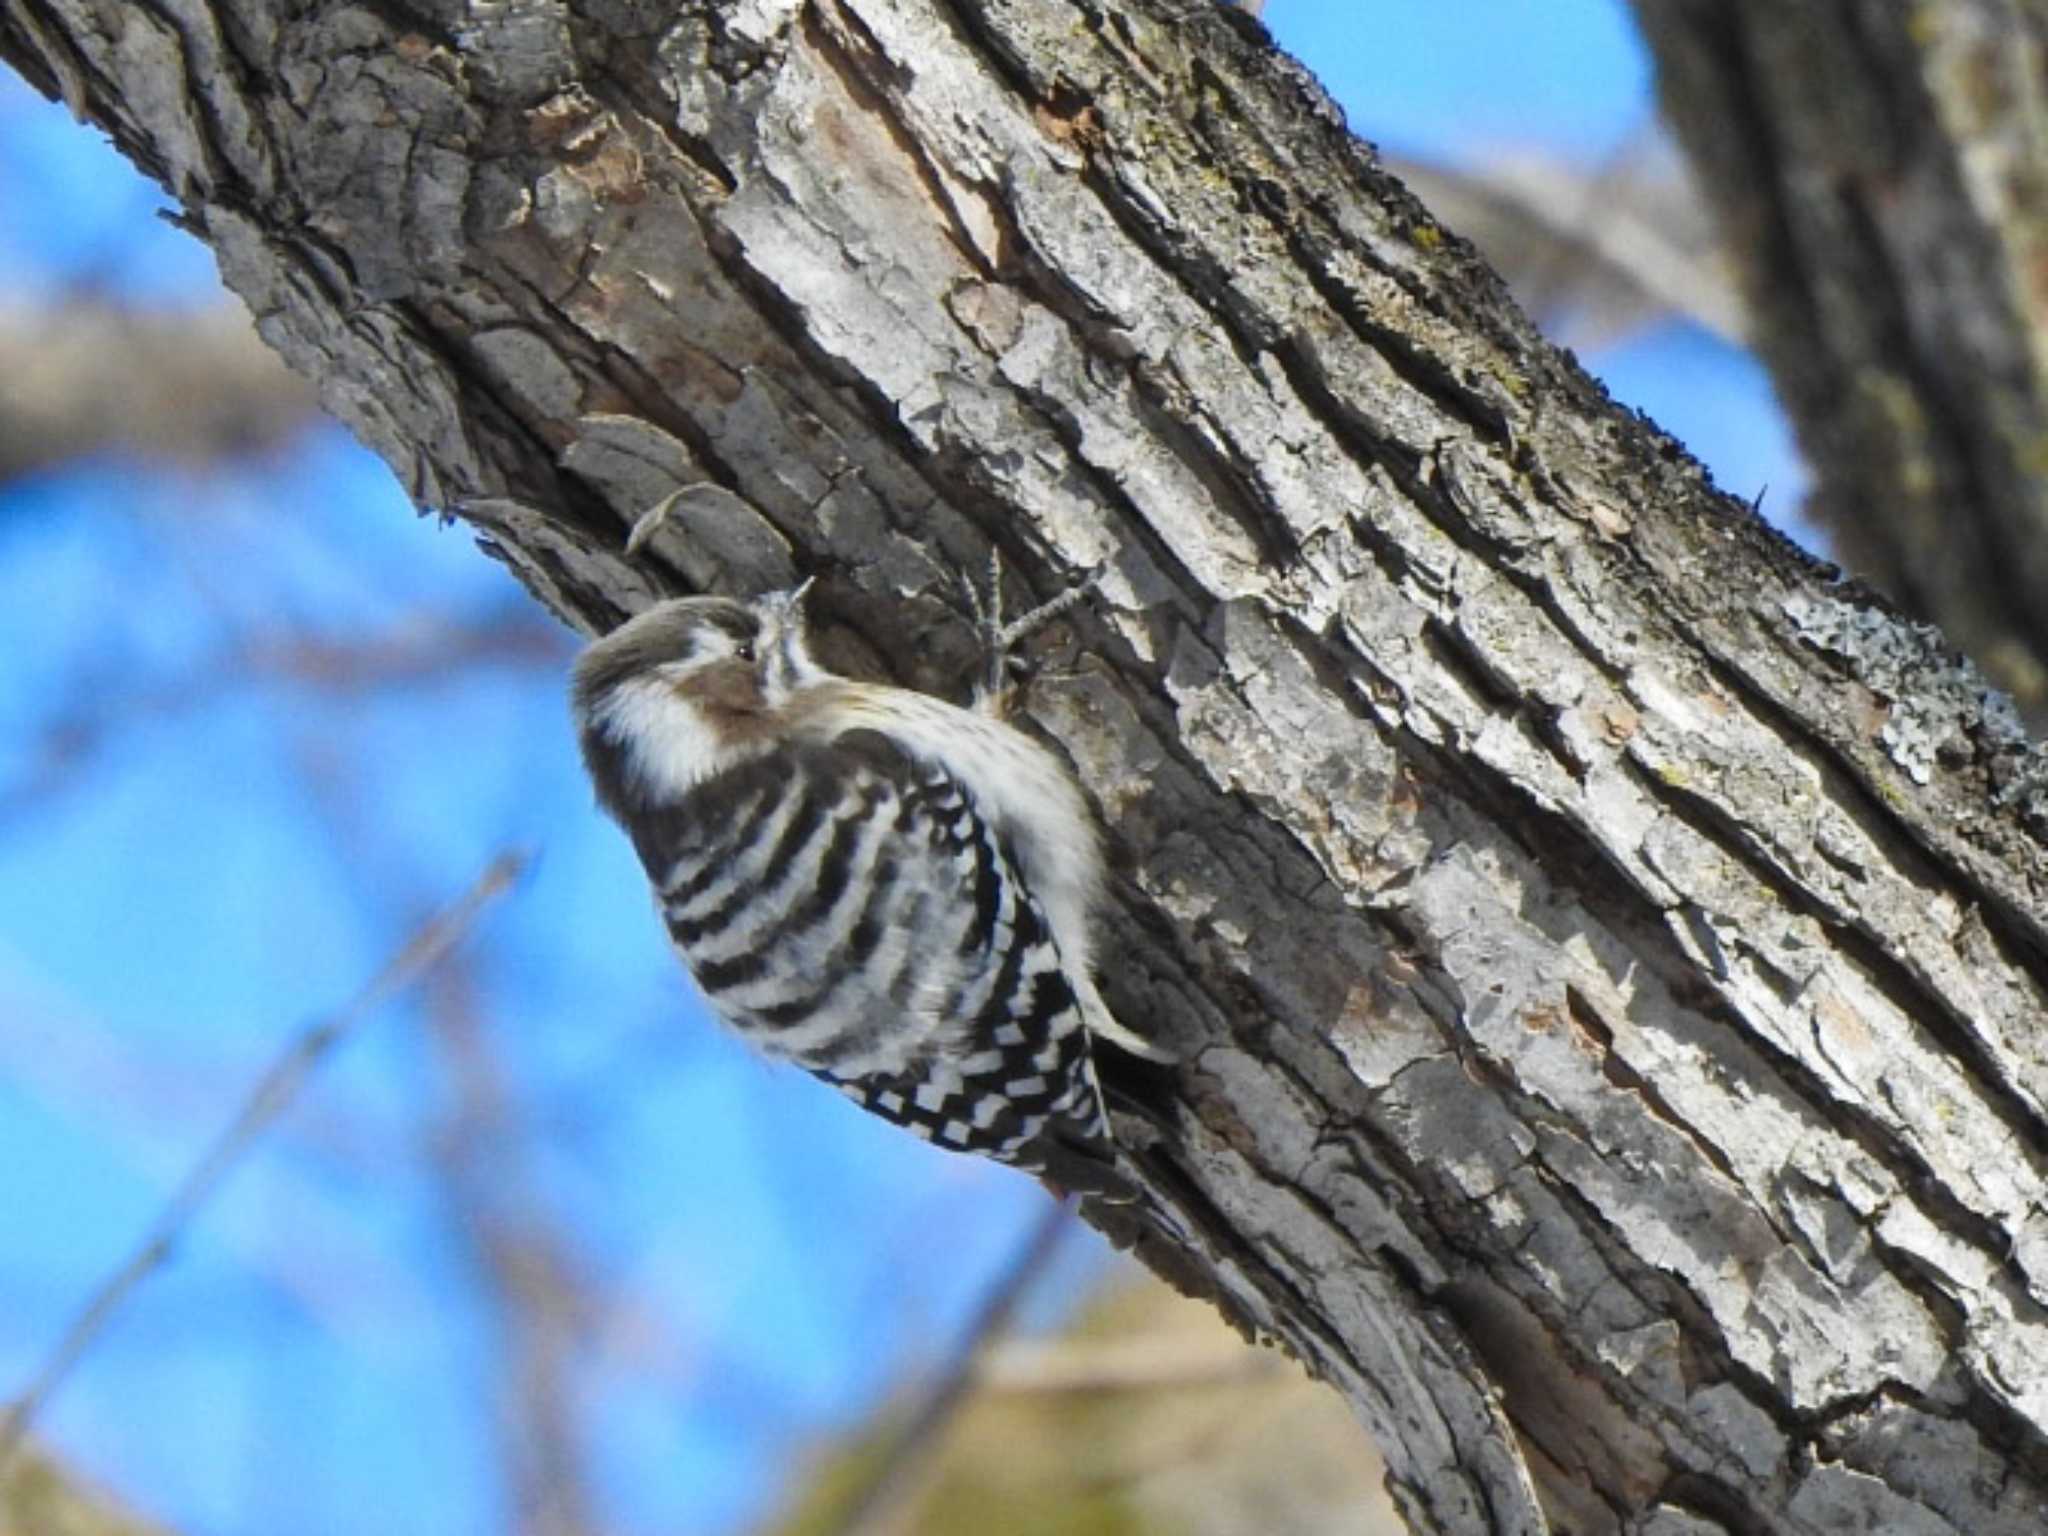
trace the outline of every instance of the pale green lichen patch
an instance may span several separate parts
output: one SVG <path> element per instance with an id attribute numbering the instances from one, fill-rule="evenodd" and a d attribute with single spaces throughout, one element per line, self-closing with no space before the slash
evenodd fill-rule
<path id="1" fill-rule="evenodd" d="M 1916 784 L 1929 784 L 1937 762 L 1946 756 L 1971 757 L 1973 739 L 1992 750 L 2023 747 L 2027 738 L 2010 697 L 1992 686 L 1972 662 L 1949 651 L 1937 630 L 1866 605 L 1801 592 L 1786 598 L 1781 607 L 1804 641 L 1845 661 L 1861 682 L 1890 703 L 1877 737 L 1888 755 Z"/>

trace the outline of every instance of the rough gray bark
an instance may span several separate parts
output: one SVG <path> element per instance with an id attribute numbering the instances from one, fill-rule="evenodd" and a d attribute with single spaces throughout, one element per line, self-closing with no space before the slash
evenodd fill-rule
<path id="1" fill-rule="evenodd" d="M 1946 631 L 2014 694 L 2032 722 L 2048 721 L 2048 475 L 2043 474 L 2048 425 L 2048 229 L 2048 130 L 2042 91 L 2048 72 L 2048 10 L 2035 0 L 1949 0 L 1939 5 L 1784 5 L 1765 0 L 1637 0 L 1636 11 L 1656 55 L 1664 104 L 1716 206 L 1748 287 L 1754 342 L 1770 365 L 1818 481 L 1810 504 L 1846 564 Z"/>
<path id="2" fill-rule="evenodd" d="M 766 587 L 812 571 L 847 653 L 926 685 L 965 672 L 949 574 L 995 545 L 1040 589 L 1095 572 L 1074 674 L 1034 690 L 1032 713 L 1076 760 L 1113 830 L 1123 879 L 1105 991 L 1129 1023 L 1185 1049 L 1150 1155 L 1156 1198 L 1135 1220 L 1141 1255 L 1331 1381 L 1382 1443 L 1395 1496 L 1419 1531 L 2038 1531 L 2048 1506 L 2048 1217 L 2042 1209 L 2048 920 L 2041 778 L 2008 713 L 1930 636 L 1803 558 L 1533 334 L 1470 252 L 1384 176 L 1321 95 L 1243 16 L 1191 0 L 752 0 L 302 7 L 275 0 L 6 0 L 0 53 L 97 121 L 175 193 L 269 337 L 428 505 L 459 514 L 565 620 L 596 630 L 668 589 Z M 621 553 L 631 520 L 679 483 L 700 487 L 641 562 Z"/>

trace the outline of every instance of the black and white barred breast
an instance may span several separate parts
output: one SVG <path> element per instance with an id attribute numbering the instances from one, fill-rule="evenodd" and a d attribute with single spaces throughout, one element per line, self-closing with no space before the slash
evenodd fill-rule
<path id="1" fill-rule="evenodd" d="M 916 756 L 880 730 L 854 729 L 827 739 L 787 739 L 721 768 L 637 823 L 634 835 L 674 942 L 712 1007 L 757 1049 L 795 1062 L 884 1117 L 948 1148 L 982 1153 L 1046 1173 L 1071 1189 L 1108 1188 L 1108 1133 L 1080 1006 L 1045 915 L 1016 869 L 1014 852 L 943 764 Z"/>

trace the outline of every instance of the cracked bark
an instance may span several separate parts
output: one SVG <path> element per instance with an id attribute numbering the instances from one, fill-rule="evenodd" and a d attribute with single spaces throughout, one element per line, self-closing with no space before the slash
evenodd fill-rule
<path id="1" fill-rule="evenodd" d="M 1531 332 L 1486 270 L 1379 169 L 1314 86 L 1245 16 L 1186 0 L 750 0 L 303 7 L 272 0 L 7 0 L 0 54 L 89 117 L 170 188 L 274 343 L 428 506 L 460 516 L 553 612 L 588 632 L 674 589 L 761 589 L 813 571 L 842 661 L 943 690 L 969 670 L 950 574 L 996 547 L 1035 590 L 1097 573 L 1065 648 L 1080 660 L 1032 692 L 1032 716 L 1075 760 L 1110 825 L 1121 869 L 1104 990 L 1128 1023 L 1183 1047 L 1148 1154 L 1153 1200 L 1117 1226 L 1143 1258 L 1330 1380 L 1383 1445 L 1395 1497 L 1418 1531 L 2038 1531 L 2048 1504 L 2048 1220 L 2041 1209 L 2048 959 L 2042 777 L 2008 711 L 1932 636 L 1802 557 Z M 699 488 L 637 562 L 621 552 L 632 519 L 680 483 Z"/>

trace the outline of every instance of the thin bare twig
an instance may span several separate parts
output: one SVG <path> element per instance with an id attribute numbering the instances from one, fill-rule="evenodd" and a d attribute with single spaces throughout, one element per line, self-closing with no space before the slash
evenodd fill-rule
<path id="1" fill-rule="evenodd" d="M 178 1186 L 134 1252 L 107 1279 L 80 1310 L 28 1386 L 0 1418 L 0 1473 L 4 1473 L 36 1414 L 134 1290 L 168 1259 L 180 1235 L 255 1141 L 275 1122 L 322 1060 L 364 1018 L 417 981 L 465 936 L 483 909 L 518 879 L 528 859 L 521 853 L 498 856 L 461 898 L 419 927 L 354 997 L 338 1010 L 302 1028 L 258 1081 L 236 1115 Z"/>
<path id="2" fill-rule="evenodd" d="M 589 1290 L 590 1268 L 533 1178 L 526 1145 L 530 1134 L 503 1063 L 494 1055 L 498 1038 L 483 1018 L 471 956 L 439 971 L 428 989 L 427 1032 L 436 1045 L 455 1098 L 435 1138 L 435 1165 L 451 1199 L 455 1235 L 475 1265 L 481 1298 L 502 1339 L 493 1355 L 510 1506 L 509 1528 L 522 1536 L 589 1536 L 602 1528 L 581 1423 L 580 1358 L 583 1339 L 602 1302 Z"/>
<path id="3" fill-rule="evenodd" d="M 985 1351 L 1003 1335 L 1020 1300 L 1047 1267 L 1072 1217 L 1066 1203 L 1050 1205 L 987 1293 L 975 1315 L 894 1441 L 885 1451 L 875 1472 L 849 1505 L 836 1526 L 837 1536 L 876 1536 L 892 1527 L 898 1512 L 915 1489 L 918 1476 L 935 1450 L 945 1427 L 965 1401 L 976 1380 L 979 1363 Z"/>

